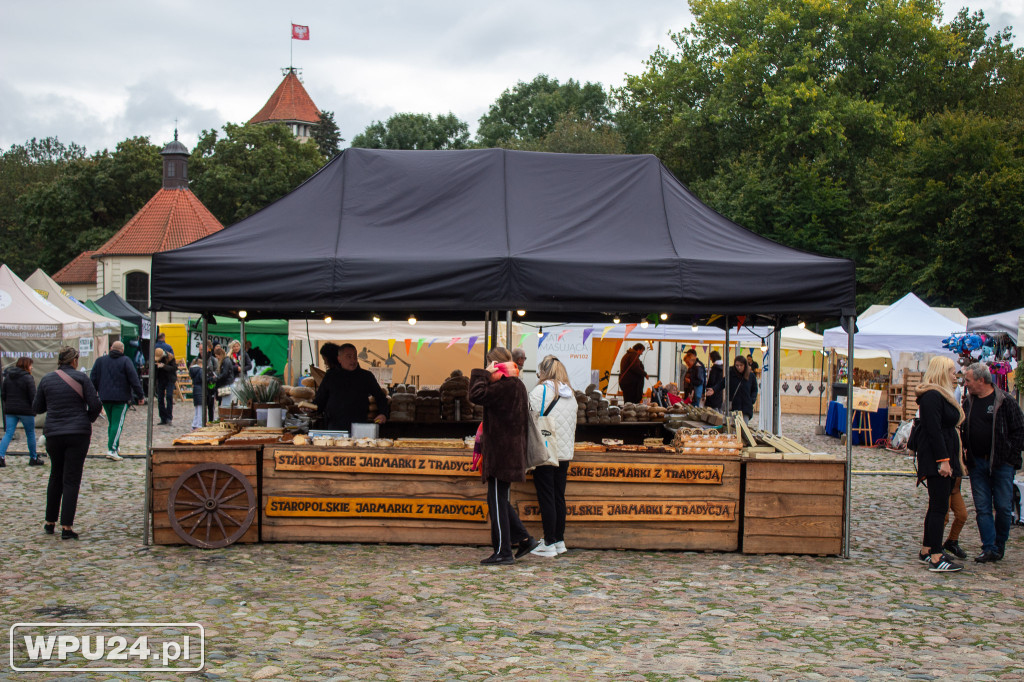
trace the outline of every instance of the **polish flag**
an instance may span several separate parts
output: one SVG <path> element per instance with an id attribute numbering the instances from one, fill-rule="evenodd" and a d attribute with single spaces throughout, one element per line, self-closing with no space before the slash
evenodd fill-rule
<path id="1" fill-rule="evenodd" d="M 298 25 L 293 23 L 291 24 L 292 30 L 292 39 L 297 40 L 309 40 L 309 26 Z"/>

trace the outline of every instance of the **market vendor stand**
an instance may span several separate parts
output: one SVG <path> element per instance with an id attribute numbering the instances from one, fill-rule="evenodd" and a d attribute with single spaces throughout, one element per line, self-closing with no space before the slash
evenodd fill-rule
<path id="1" fill-rule="evenodd" d="M 854 327 L 854 263 L 790 249 L 742 229 L 702 204 L 653 156 L 560 155 L 492 149 L 449 152 L 406 152 L 347 149 L 292 193 L 236 225 L 184 247 L 153 255 L 152 310 L 188 310 L 253 318 L 284 318 L 476 320 L 483 310 L 492 322 L 521 309 L 537 322 L 580 322 L 617 318 L 635 322 L 665 316 L 724 325 L 769 324 L 777 330 L 796 321 L 841 317 L 846 328 Z M 722 461 L 722 500 L 693 484 L 598 482 L 578 507 L 591 546 L 610 548 L 647 544 L 708 549 L 738 548 L 741 462 Z M 261 514 L 265 536 L 273 522 L 277 539 L 372 534 L 344 521 L 340 499 L 383 489 L 382 499 L 401 499 L 375 472 L 286 473 L 274 448 L 263 447 Z M 300 509 L 292 504 L 274 506 L 266 486 L 271 482 L 286 491 L 303 487 L 303 496 L 329 489 L 333 517 L 321 524 L 308 512 L 290 536 L 282 514 Z M 410 534 L 407 510 L 374 500 L 373 527 L 403 538 Z M 429 501 L 433 484 L 406 475 L 416 497 Z M 239 240 L 256 240 L 275 258 L 237 251 Z M 842 515 L 849 528 L 849 464 L 852 453 L 848 444 Z M 697 507 L 731 514 L 714 522 L 689 518 Z M 720 536 L 684 524 L 700 522 L 733 524 Z M 533 519 L 527 487 L 516 486 L 525 517 Z M 666 503 L 686 512 L 676 528 L 667 520 Z M 458 542 L 462 534 L 441 528 L 435 541 Z M 667 466 L 671 456 L 665 453 L 644 466 Z M 457 479 L 446 484 L 452 496 L 467 484 Z M 615 512 L 616 521 L 598 520 L 598 509 Z M 772 407 L 774 431 L 778 426 L 778 386 Z M 490 539 L 484 531 L 468 534 L 474 543 Z M 742 272 L 742 277 L 721 279 L 726 269 Z M 580 464 L 602 464 L 580 454 Z M 581 480 L 572 494 L 588 490 Z M 721 247 L 743 242 L 743 250 Z M 841 550 L 848 556 L 848 532 Z"/>

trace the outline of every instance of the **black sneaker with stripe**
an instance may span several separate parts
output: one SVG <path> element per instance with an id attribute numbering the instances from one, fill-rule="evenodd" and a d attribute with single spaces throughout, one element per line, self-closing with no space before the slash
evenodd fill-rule
<path id="1" fill-rule="evenodd" d="M 929 560 L 928 570 L 932 572 L 957 572 L 963 570 L 964 566 L 953 561 L 953 558 L 943 553 L 939 560 L 933 562 Z"/>

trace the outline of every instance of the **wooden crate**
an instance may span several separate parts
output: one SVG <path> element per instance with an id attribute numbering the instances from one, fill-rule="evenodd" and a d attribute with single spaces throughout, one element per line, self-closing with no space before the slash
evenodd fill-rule
<path id="1" fill-rule="evenodd" d="M 745 465 L 745 477 L 742 552 L 750 554 L 803 554 L 836 555 L 842 552 L 844 500 L 845 462 L 747 461 Z"/>
<path id="2" fill-rule="evenodd" d="M 183 473 L 197 464 L 213 462 L 230 466 L 242 474 L 257 493 L 257 502 L 259 489 L 258 462 L 260 448 L 196 446 L 192 447 L 154 448 L 151 455 L 152 477 L 152 497 L 151 502 L 153 542 L 160 545 L 187 544 L 172 529 L 168 515 L 168 496 L 173 483 Z M 259 542 L 258 514 L 250 528 L 238 542 L 249 543 Z"/>
<path id="3" fill-rule="evenodd" d="M 917 396 L 915 390 L 917 386 L 921 383 L 923 376 L 923 372 L 904 372 L 903 379 L 904 407 L 904 419 L 912 419 L 916 416 L 917 410 Z"/>

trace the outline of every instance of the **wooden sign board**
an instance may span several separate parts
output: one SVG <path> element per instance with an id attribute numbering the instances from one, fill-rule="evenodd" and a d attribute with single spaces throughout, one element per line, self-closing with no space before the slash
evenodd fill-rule
<path id="1" fill-rule="evenodd" d="M 566 503 L 566 518 L 571 521 L 735 521 L 737 503 L 733 501 L 659 500 L 596 500 L 590 501 L 574 500 Z M 518 506 L 520 516 L 523 521 L 541 521 L 540 506 L 534 502 L 520 502 Z"/>
<path id="2" fill-rule="evenodd" d="M 471 455 L 456 456 L 408 453 L 374 452 L 370 451 L 358 452 L 276 450 L 274 454 L 274 466 L 277 471 L 311 471 L 322 472 L 376 474 L 382 473 L 445 476 L 479 476 L 478 472 L 470 471 Z"/>
<path id="3" fill-rule="evenodd" d="M 877 412 L 882 398 L 882 391 L 873 389 L 869 389 L 854 387 L 852 391 L 853 395 L 852 400 L 852 409 L 856 411 Z"/>
<path id="4" fill-rule="evenodd" d="M 487 521 L 487 502 L 476 500 L 409 498 L 340 498 L 268 496 L 264 512 L 269 517 L 316 517 L 339 518 L 389 518 L 466 521 Z"/>
<path id="5" fill-rule="evenodd" d="M 567 480 L 580 481 L 702 484 L 722 485 L 725 465 L 717 464 L 661 464 L 602 462 L 571 462 L 567 474 Z"/>

